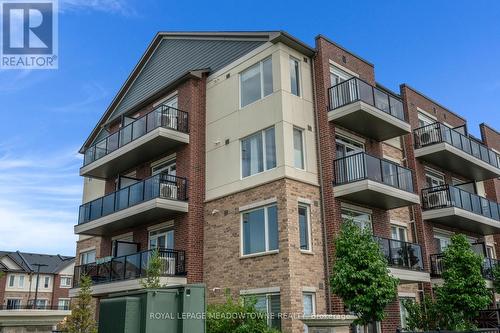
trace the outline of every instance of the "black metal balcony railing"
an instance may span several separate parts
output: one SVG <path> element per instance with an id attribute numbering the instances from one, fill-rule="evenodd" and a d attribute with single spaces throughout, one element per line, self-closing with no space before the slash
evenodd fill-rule
<path id="1" fill-rule="evenodd" d="M 105 156 L 157 128 L 161 127 L 171 129 L 185 133 L 188 133 L 188 113 L 165 105 L 160 105 L 159 107 L 135 120 L 118 131 L 110 135 L 96 143 L 92 146 L 85 150 L 84 157 L 84 166 L 85 166 Z"/>
<path id="2" fill-rule="evenodd" d="M 430 255 L 431 272 L 431 276 L 438 278 L 442 277 L 442 275 L 445 269 L 444 260 L 444 254 L 442 253 Z M 485 257 L 487 258 L 483 258 L 483 263 L 481 268 L 481 272 L 484 278 L 490 280 L 494 280 L 493 271 L 494 267 L 500 264 L 499 260 Z"/>
<path id="3" fill-rule="evenodd" d="M 375 237 L 375 239 L 379 244 L 384 255 L 388 262 L 389 266 L 421 271 L 424 269 L 423 265 L 421 245 L 397 240 L 379 237 Z"/>
<path id="4" fill-rule="evenodd" d="M 388 93 L 381 89 L 377 88 L 358 78 L 352 78 L 333 86 L 328 89 L 329 101 L 329 110 L 333 110 L 358 101 L 364 102 L 376 108 L 401 120 L 405 121 L 405 117 L 403 109 L 403 104 L 400 98 Z"/>
<path id="5" fill-rule="evenodd" d="M 494 151 L 482 144 L 441 123 L 435 123 L 421 127 L 414 130 L 414 139 L 415 149 L 418 149 L 427 146 L 439 143 L 447 143 L 465 152 L 470 155 L 479 159 L 495 167 L 499 168 L 499 155 Z"/>
<path id="6" fill-rule="evenodd" d="M 22 304 L 6 305 L 0 304 L 0 310 L 7 310 L 11 311 L 20 310 L 53 310 L 66 311 L 70 310 L 70 306 L 68 305 L 40 305 L 40 304 L 36 306 L 32 304 Z"/>
<path id="7" fill-rule="evenodd" d="M 500 221 L 500 205 L 485 198 L 450 185 L 436 186 L 438 187 L 427 188 L 422 190 L 422 204 L 423 210 L 440 209 L 438 208 L 455 207 L 460 208 L 476 214 L 484 216 L 495 220 Z"/>
<path id="8" fill-rule="evenodd" d="M 340 185 L 367 179 L 379 182 L 408 192 L 414 192 L 413 184 L 412 171 L 393 162 L 375 157 L 363 152 L 354 154 L 334 160 L 335 185 Z"/>
<path id="9" fill-rule="evenodd" d="M 107 283 L 112 282 L 134 279 L 145 277 L 148 269 L 149 261 L 154 250 L 144 251 L 124 256 L 116 257 L 112 258 L 108 261 L 103 263 L 94 263 L 76 266 L 74 270 L 74 281 L 73 288 L 79 287 L 80 281 L 83 276 L 87 276 L 91 278 L 93 284 Z M 162 261 L 161 276 L 183 276 L 186 274 L 185 267 L 185 251 L 169 249 L 159 249 L 158 254 Z"/>
<path id="10" fill-rule="evenodd" d="M 79 213 L 79 219 L 78 224 L 82 224 L 102 217 L 130 207 L 143 202 L 156 198 L 160 198 L 183 201 L 187 201 L 187 189 L 188 183 L 186 178 L 170 175 L 166 173 L 160 173 L 102 197 L 87 203 L 80 206 Z"/>

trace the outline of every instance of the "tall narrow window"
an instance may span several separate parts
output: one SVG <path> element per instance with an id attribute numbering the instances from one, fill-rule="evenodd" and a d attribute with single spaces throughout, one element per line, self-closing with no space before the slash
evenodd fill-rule
<path id="1" fill-rule="evenodd" d="M 24 288 L 24 283 L 25 277 L 24 275 L 20 275 L 19 277 L 18 284 L 19 288 Z"/>
<path id="2" fill-rule="evenodd" d="M 50 284 L 50 277 L 46 276 L 44 279 L 44 286 L 42 286 L 46 289 L 48 289 Z"/>
<path id="3" fill-rule="evenodd" d="M 303 205 L 299 205 L 298 209 L 299 223 L 300 244 L 300 248 L 301 250 L 310 251 L 311 249 L 310 243 L 309 218 L 308 206 Z"/>
<path id="4" fill-rule="evenodd" d="M 269 252 L 278 249 L 278 232 L 277 207 L 274 205 L 253 210 L 242 214 L 242 244 L 243 248 L 242 253 L 244 255 Z"/>
<path id="5" fill-rule="evenodd" d="M 290 58 L 289 64 L 290 66 L 290 74 L 291 88 L 291 92 L 293 95 L 300 96 L 300 61 L 294 58 Z"/>
<path id="6" fill-rule="evenodd" d="M 241 140 L 242 173 L 242 177 L 246 177 L 276 167 L 276 158 L 275 135 L 274 127 L 262 131 L 251 135 Z"/>
<path id="7" fill-rule="evenodd" d="M 271 58 L 268 58 L 244 70 L 240 75 L 240 88 L 241 108 L 264 97 L 272 93 L 273 89 L 272 76 L 272 63 Z"/>
<path id="8" fill-rule="evenodd" d="M 405 227 L 393 225 L 391 227 L 391 237 L 392 239 L 406 242 L 407 240 L 407 230 Z"/>
<path id="9" fill-rule="evenodd" d="M 10 275 L 9 278 L 9 287 L 14 287 L 15 283 L 15 275 Z"/>
<path id="10" fill-rule="evenodd" d="M 315 297 L 314 293 L 303 293 L 303 310 L 304 316 L 310 316 L 315 314 Z"/>
<path id="11" fill-rule="evenodd" d="M 293 132 L 294 156 L 294 166 L 297 168 L 301 169 L 305 169 L 304 148 L 303 130 L 294 127 Z"/>

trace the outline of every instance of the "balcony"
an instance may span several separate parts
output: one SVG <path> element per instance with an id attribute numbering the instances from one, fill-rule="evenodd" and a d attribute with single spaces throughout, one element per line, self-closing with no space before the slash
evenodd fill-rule
<path id="1" fill-rule="evenodd" d="M 406 134 L 411 133 L 411 127 L 405 118 L 402 101 L 398 96 L 390 94 L 383 90 L 372 86 L 358 78 L 352 78 L 328 88 L 329 105 L 328 120 L 348 129 L 379 141 L 383 141 Z"/>
<path id="2" fill-rule="evenodd" d="M 75 266 L 73 288 L 70 292 L 70 296 L 77 294 L 81 277 L 85 275 L 91 278 L 93 284 L 92 291 L 92 295 L 100 295 L 109 293 L 139 289 L 141 288 L 140 279 L 145 277 L 153 249 L 140 252 L 124 256 L 109 258 L 107 262 L 87 264 L 79 266 Z M 185 255 L 184 251 L 169 249 L 159 249 L 158 254 L 162 261 L 161 274 L 161 283 L 167 283 L 182 284 L 186 284 Z"/>
<path id="3" fill-rule="evenodd" d="M 80 171 L 81 176 L 101 178 L 108 178 L 154 158 L 177 146 L 189 143 L 188 124 L 188 113 L 165 105 L 161 105 L 147 114 L 135 120 L 118 131 L 97 142 L 84 151 L 84 163 Z"/>
<path id="4" fill-rule="evenodd" d="M 417 244 L 391 239 L 379 237 L 375 237 L 375 239 L 379 244 L 382 251 L 387 260 L 392 275 L 398 278 L 401 283 L 430 282 L 430 277 L 428 273 L 424 271 L 421 246 Z"/>
<path id="5" fill-rule="evenodd" d="M 430 256 L 431 270 L 431 278 L 442 278 L 442 275 L 445 269 L 444 262 L 444 256 L 443 252 L 438 254 L 434 254 Z M 483 276 L 486 280 L 494 280 L 493 271 L 494 267 L 500 264 L 500 260 L 489 258 L 484 258 L 482 267 L 481 272 Z"/>
<path id="6" fill-rule="evenodd" d="M 500 204 L 453 186 L 447 185 L 422 189 L 422 207 L 423 211 L 422 216 L 424 220 L 483 235 L 495 234 L 500 232 Z"/>
<path id="7" fill-rule="evenodd" d="M 102 197 L 80 206 L 78 223 L 75 227 L 75 234 L 98 235 L 105 235 L 111 232 L 145 223 L 188 211 L 187 192 L 188 185 L 187 179 L 170 175 L 166 173 L 160 173 Z"/>
<path id="8" fill-rule="evenodd" d="M 435 123 L 414 130 L 415 157 L 426 161 L 445 169 L 461 175 L 471 180 L 479 181 L 494 178 L 500 176 L 499 159 L 498 154 L 484 145 L 441 123 Z"/>
<path id="9" fill-rule="evenodd" d="M 412 171 L 393 162 L 385 160 L 361 152 L 348 156 L 334 160 L 334 171 L 335 175 L 334 186 L 334 197 L 361 204 L 384 209 L 391 209 L 420 203 L 419 196 L 414 193 Z"/>

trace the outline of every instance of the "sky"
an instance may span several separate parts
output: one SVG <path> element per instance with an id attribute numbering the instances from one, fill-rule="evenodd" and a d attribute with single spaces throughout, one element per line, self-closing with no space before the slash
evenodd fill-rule
<path id="1" fill-rule="evenodd" d="M 0 181 L 0 249 L 68 255 L 75 254 L 75 238 L 73 230 L 82 196 L 82 180 L 77 174 L 83 160 L 78 150 L 138 60 L 157 31 L 194 31 L 285 30 L 310 45 L 314 45 L 314 37 L 321 33 L 374 64 L 377 81 L 397 92 L 400 83 L 406 83 L 436 100 L 453 111 L 466 117 L 471 134 L 479 136 L 478 124 L 485 122 L 500 131 L 500 1 L 429 1 L 423 0 L 345 1 L 241 1 L 59 0 L 59 70 L 0 70 Z"/>

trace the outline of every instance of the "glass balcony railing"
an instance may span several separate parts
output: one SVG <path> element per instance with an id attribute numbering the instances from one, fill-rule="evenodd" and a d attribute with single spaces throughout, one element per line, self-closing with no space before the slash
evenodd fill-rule
<path id="1" fill-rule="evenodd" d="M 498 203 L 456 187 L 449 185 L 436 186 L 438 187 L 427 188 L 422 190 L 422 206 L 423 210 L 439 209 L 440 208 L 453 207 L 460 208 L 473 213 L 499 221 L 500 221 L 500 206 Z"/>
<path id="2" fill-rule="evenodd" d="M 383 90 L 373 86 L 358 78 L 352 78 L 331 87 L 328 89 L 329 105 L 329 110 L 333 110 L 358 101 L 364 102 L 376 108 L 401 120 L 406 121 L 403 109 L 403 104 L 400 98 L 394 95 L 390 94 Z"/>
<path id="3" fill-rule="evenodd" d="M 431 273 L 431 277 L 441 278 L 443 273 L 446 269 L 444 263 L 444 253 L 430 255 Z M 496 259 L 485 257 L 483 259 L 483 263 L 481 269 L 482 276 L 486 279 L 493 280 L 494 278 L 493 274 L 493 270 L 496 266 L 500 264 L 500 261 Z"/>
<path id="4" fill-rule="evenodd" d="M 84 166 L 89 164 L 111 153 L 157 128 L 161 127 L 178 131 L 188 134 L 188 113 L 166 105 L 162 105 L 147 114 L 135 120 L 118 131 L 110 135 L 96 143 L 92 146 L 85 150 L 84 157 Z"/>
<path id="5" fill-rule="evenodd" d="M 499 168 L 499 155 L 495 152 L 484 145 L 457 131 L 441 123 L 435 123 L 421 127 L 414 130 L 414 139 L 415 149 L 417 149 L 439 143 L 447 143 L 470 155 L 479 159 L 495 167 Z"/>
<path id="6" fill-rule="evenodd" d="M 86 223 L 146 201 L 156 198 L 160 198 L 183 201 L 187 201 L 187 179 L 167 174 L 168 173 L 160 173 L 128 186 L 124 188 L 89 202 L 80 206 L 79 213 L 79 219 L 78 224 Z"/>
<path id="7" fill-rule="evenodd" d="M 84 276 L 89 276 L 93 284 L 97 284 L 141 278 L 146 276 L 149 263 L 153 250 L 144 251 L 123 256 L 111 258 L 109 261 L 101 263 L 93 263 L 77 266 L 75 266 L 74 273 L 74 281 L 73 288 L 79 287 L 80 280 Z M 159 249 L 158 254 L 162 262 L 161 271 L 161 276 L 182 276 L 186 274 L 185 267 L 185 251 L 169 249 Z"/>
<path id="8" fill-rule="evenodd" d="M 363 152 L 354 154 L 334 160 L 334 170 L 335 176 L 334 185 L 341 185 L 367 179 L 382 183 L 408 192 L 414 192 L 413 183 L 412 171 L 393 162 L 375 157 Z"/>
<path id="9" fill-rule="evenodd" d="M 382 251 L 388 262 L 389 266 L 391 266 L 405 269 L 418 270 L 422 271 L 424 268 L 423 263 L 421 245 L 397 240 L 379 237 L 375 237 L 375 239 L 379 244 Z"/>

